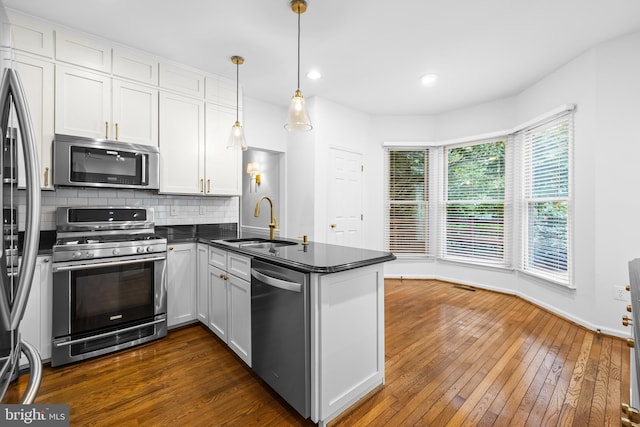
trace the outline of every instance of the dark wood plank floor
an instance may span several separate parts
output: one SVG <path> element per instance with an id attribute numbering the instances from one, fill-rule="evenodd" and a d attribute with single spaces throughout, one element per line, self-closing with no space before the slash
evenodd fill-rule
<path id="1" fill-rule="evenodd" d="M 623 340 L 595 334 L 515 297 L 482 290 L 469 291 L 444 282 L 386 280 L 386 384 L 333 422 L 337 426 L 594 426 L 620 426 L 620 403 L 629 401 L 629 352 Z M 35 403 L 66 403 L 71 404 L 71 425 L 165 426 L 225 425 L 300 426 L 313 424 L 298 416 L 216 338 L 203 327 L 196 325 L 170 332 L 166 339 L 108 356 L 61 368 L 45 367 L 42 385 Z M 12 387 L 4 401 L 14 402 L 27 383 L 24 375 Z"/>

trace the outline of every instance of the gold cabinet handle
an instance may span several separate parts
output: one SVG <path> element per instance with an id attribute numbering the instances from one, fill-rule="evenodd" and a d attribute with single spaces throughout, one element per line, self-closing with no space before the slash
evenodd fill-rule
<path id="1" fill-rule="evenodd" d="M 330 224 L 330 227 L 333 228 L 331 229 L 336 228 L 337 224 Z"/>
<path id="2" fill-rule="evenodd" d="M 636 347 L 635 346 L 635 342 L 633 338 L 628 338 L 627 337 L 626 342 L 627 347 L 632 348 Z"/>
<path id="3" fill-rule="evenodd" d="M 209 178 L 207 181 L 207 193 L 210 193 L 211 191 L 211 181 Z"/>
<path id="4" fill-rule="evenodd" d="M 50 185 L 48 183 L 49 179 L 49 169 L 50 168 L 46 167 L 44 173 L 44 186 L 47 187 Z"/>
<path id="5" fill-rule="evenodd" d="M 107 121 L 105 121 L 105 139 L 109 139 L 108 138 L 109 122 Z"/>
<path id="6" fill-rule="evenodd" d="M 632 312 L 632 307 L 631 305 L 627 305 L 626 307 L 626 311 L 630 313 Z"/>
<path id="7" fill-rule="evenodd" d="M 626 285 L 625 288 L 625 290 L 630 292 L 630 285 Z"/>
<path id="8" fill-rule="evenodd" d="M 200 181 L 200 192 L 203 193 L 204 193 L 204 179 L 201 178 Z"/>
<path id="9" fill-rule="evenodd" d="M 169 249 L 171 251 L 175 250 L 174 249 L 174 247 L 170 246 Z"/>
<path id="10" fill-rule="evenodd" d="M 115 123 L 115 140 L 117 141 L 119 137 L 119 128 L 118 123 Z"/>
<path id="11" fill-rule="evenodd" d="M 632 318 L 626 315 L 625 314 L 622 318 L 622 323 L 624 326 L 628 326 L 632 324 Z"/>

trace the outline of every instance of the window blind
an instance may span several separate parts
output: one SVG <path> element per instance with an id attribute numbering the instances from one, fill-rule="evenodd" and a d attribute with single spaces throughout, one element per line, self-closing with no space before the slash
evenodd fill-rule
<path id="1" fill-rule="evenodd" d="M 428 228 L 429 210 L 429 149 L 413 150 L 388 148 L 386 152 L 387 179 L 386 198 L 386 215 L 385 246 L 388 251 L 398 254 L 429 254 L 429 232 Z"/>
<path id="2" fill-rule="evenodd" d="M 523 151 L 523 193 L 524 197 L 523 216 L 523 270 L 538 275 L 566 284 L 571 282 L 571 260 L 572 252 L 570 236 L 572 225 L 571 202 L 571 180 L 573 121 L 573 112 L 569 112 L 537 126 L 522 131 Z"/>
<path id="3" fill-rule="evenodd" d="M 508 190 L 507 185 L 510 181 L 507 177 L 508 166 L 507 157 L 507 139 L 495 141 L 481 142 L 445 148 L 445 175 L 444 204 L 441 251 L 443 258 L 485 263 L 504 266 L 509 264 L 508 252 L 510 217 L 510 206 L 508 202 Z"/>

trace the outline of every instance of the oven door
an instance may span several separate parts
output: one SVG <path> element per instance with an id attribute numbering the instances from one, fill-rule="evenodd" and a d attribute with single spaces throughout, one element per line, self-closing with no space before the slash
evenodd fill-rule
<path id="1" fill-rule="evenodd" d="M 166 254 L 151 254 L 145 255 L 102 260 L 56 263 L 53 267 L 53 321 L 52 330 L 54 339 L 65 336 L 79 337 L 120 328 L 166 313 Z"/>

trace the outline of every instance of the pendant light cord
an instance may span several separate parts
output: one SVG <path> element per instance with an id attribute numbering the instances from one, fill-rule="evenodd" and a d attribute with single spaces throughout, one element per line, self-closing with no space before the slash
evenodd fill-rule
<path id="1" fill-rule="evenodd" d="M 297 80 L 297 85 L 298 91 L 300 88 L 300 31 L 300 14 L 301 16 L 300 10 L 300 6 L 298 6 L 298 42 L 297 40 L 298 45 L 298 49 Z"/>
<path id="2" fill-rule="evenodd" d="M 239 120 L 239 61 L 237 61 L 236 64 L 237 71 L 236 76 L 236 122 L 240 121 Z"/>

